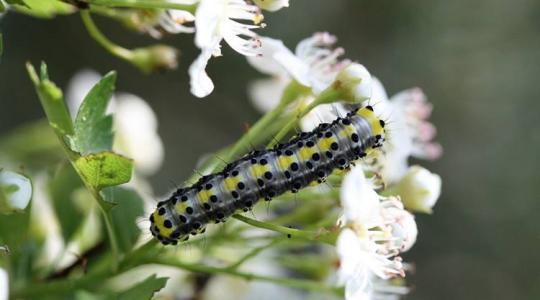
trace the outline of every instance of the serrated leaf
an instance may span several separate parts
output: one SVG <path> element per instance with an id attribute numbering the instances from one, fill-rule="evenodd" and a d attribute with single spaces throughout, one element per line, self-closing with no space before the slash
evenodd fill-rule
<path id="1" fill-rule="evenodd" d="M 116 235 L 120 251 L 124 253 L 131 251 L 141 232 L 137 224 L 137 219 L 141 217 L 144 213 L 144 203 L 142 198 L 133 190 L 119 187 L 113 187 L 102 192 L 106 201 L 116 204 L 111 210 L 113 230 L 118 234 Z"/>
<path id="2" fill-rule="evenodd" d="M 44 63 L 41 64 L 41 79 L 37 74 L 35 70 L 31 64 L 27 63 L 27 70 L 31 79 L 34 84 L 38 95 L 50 125 L 54 129 L 56 134 L 61 137 L 73 133 L 72 121 L 63 98 L 62 91 L 52 82 L 48 78 L 46 64 Z"/>
<path id="3" fill-rule="evenodd" d="M 106 114 L 106 109 L 113 92 L 116 79 L 116 72 L 109 72 L 96 84 L 86 96 L 78 112 L 74 125 L 74 130 L 75 134 L 72 140 L 73 150 L 78 152 L 83 155 L 112 149 L 113 140 L 112 125 L 112 117 Z"/>
<path id="4" fill-rule="evenodd" d="M 128 300 L 147 300 L 152 299 L 154 293 L 162 289 L 166 285 L 168 278 L 162 277 L 158 277 L 154 274 L 141 282 L 137 283 L 132 287 L 125 291 L 121 293 L 113 299 Z"/>
<path id="5" fill-rule="evenodd" d="M 99 153 L 86 155 L 79 158 L 74 163 L 85 181 L 98 191 L 106 187 L 114 186 L 128 182 L 131 178 L 133 166 L 133 161 L 130 159 L 112 152 L 107 151 Z"/>

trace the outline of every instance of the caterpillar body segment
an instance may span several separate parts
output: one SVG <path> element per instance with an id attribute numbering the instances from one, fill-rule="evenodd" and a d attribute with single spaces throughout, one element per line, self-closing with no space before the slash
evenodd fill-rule
<path id="1" fill-rule="evenodd" d="M 365 156 L 371 151 L 382 146 L 385 138 L 384 122 L 375 115 L 371 106 L 353 109 L 344 118 L 338 118 L 331 123 L 323 123 L 311 132 L 303 132 L 286 143 L 278 145 L 271 149 L 253 151 L 236 161 L 229 164 L 220 172 L 202 177 L 199 181 L 190 187 L 178 189 L 167 199 L 160 202 L 150 217 L 152 235 L 165 245 L 171 244 L 175 245 L 180 241 L 185 241 L 192 235 L 203 233 L 207 224 L 223 222 L 226 218 L 239 211 L 248 211 L 261 199 L 270 200 L 288 191 L 295 192 L 314 183 L 322 183 L 335 169 L 346 169 L 354 161 Z"/>

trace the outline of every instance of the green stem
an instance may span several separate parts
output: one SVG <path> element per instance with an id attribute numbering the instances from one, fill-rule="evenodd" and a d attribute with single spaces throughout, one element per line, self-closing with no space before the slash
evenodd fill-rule
<path id="1" fill-rule="evenodd" d="M 269 126 L 283 113 L 289 104 L 296 100 L 300 94 L 305 92 L 305 87 L 293 80 L 285 89 L 279 104 L 271 111 L 266 114 L 250 128 L 250 130 L 240 138 L 228 152 L 220 159 L 214 159 L 214 162 L 209 165 L 208 169 L 210 173 L 215 172 L 222 163 L 222 161 L 228 162 L 233 160 L 246 151 L 246 149 L 250 149 L 252 139 L 257 136 L 268 130 Z"/>
<path id="2" fill-rule="evenodd" d="M 105 221 L 113 255 L 113 270 L 116 270 L 118 259 L 118 244 L 115 232 L 112 227 L 112 223 L 110 213 L 105 205 L 105 201 L 102 197 L 99 191 L 95 189 L 86 181 L 84 176 L 80 172 L 75 163 L 80 158 L 79 154 L 71 150 L 66 143 L 65 136 L 73 134 L 73 124 L 60 90 L 47 78 L 47 72 L 46 65 L 42 64 L 41 74 L 42 78 L 39 78 L 32 65 L 28 63 L 27 68 L 28 73 L 36 88 L 40 100 L 50 125 L 53 129 L 66 155 L 72 166 L 79 176 L 87 189 L 92 195 L 97 202 L 104 216 Z"/>
<path id="3" fill-rule="evenodd" d="M 198 4 L 191 5 L 175 3 L 174 1 L 166 0 L 91 0 L 88 2 L 92 5 L 96 5 L 112 7 L 124 7 L 128 8 L 151 9 L 175 9 L 188 11 L 194 13 Z"/>
<path id="4" fill-rule="evenodd" d="M 237 270 L 240 266 L 248 260 L 254 257 L 266 249 L 284 240 L 282 239 L 275 239 L 277 240 L 273 240 L 267 244 L 257 247 L 253 249 L 235 263 L 234 263 L 227 267 L 227 269 L 233 270 Z"/>
<path id="5" fill-rule="evenodd" d="M 112 219 L 111 210 L 106 210 L 101 206 L 100 206 L 104 219 L 108 236 L 110 241 L 112 254 L 113 258 L 112 263 L 112 268 L 115 272 L 118 268 L 119 249 L 118 242 L 112 223 Z"/>
<path id="6" fill-rule="evenodd" d="M 83 22 L 87 30 L 91 37 L 95 40 L 103 47 L 112 54 L 127 61 L 132 61 L 134 56 L 132 51 L 128 49 L 122 47 L 116 44 L 111 41 L 98 29 L 96 25 L 92 19 L 89 10 L 82 10 L 80 13 Z"/>
<path id="7" fill-rule="evenodd" d="M 319 104 L 330 103 L 338 100 L 341 95 L 341 91 L 334 89 L 332 86 L 327 89 L 319 94 L 318 97 L 305 108 L 301 110 L 298 114 L 294 114 L 289 117 L 285 126 L 278 132 L 273 140 L 268 144 L 268 148 L 272 147 L 277 144 L 281 140 L 283 140 L 286 135 L 292 130 L 299 120 L 303 117 Z"/>
<path id="8" fill-rule="evenodd" d="M 335 234 L 330 233 L 326 232 L 317 232 L 300 230 L 277 225 L 265 222 L 255 220 L 239 214 L 232 215 L 232 217 L 247 224 L 260 228 L 269 230 L 287 235 L 288 237 L 300 239 L 325 243 L 331 245 L 335 245 L 336 238 Z"/>
<path id="9" fill-rule="evenodd" d="M 343 296 L 343 288 L 328 286 L 318 282 L 306 280 L 268 276 L 238 271 L 227 268 L 219 268 L 197 264 L 189 264 L 176 260 L 170 260 L 163 258 L 154 258 L 146 262 L 149 263 L 160 264 L 162 265 L 171 266 L 194 272 L 213 274 L 222 274 L 242 278 L 249 281 L 254 280 L 270 282 L 290 287 L 321 292 L 332 293 L 339 296 Z"/>

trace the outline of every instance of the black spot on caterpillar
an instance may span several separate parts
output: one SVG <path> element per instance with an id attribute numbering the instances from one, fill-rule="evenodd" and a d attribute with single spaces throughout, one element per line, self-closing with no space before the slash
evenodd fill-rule
<path id="1" fill-rule="evenodd" d="M 150 216 L 152 235 L 165 245 L 171 244 L 175 245 L 180 241 L 187 241 L 190 235 L 204 233 L 206 224 L 213 222 L 218 223 L 240 210 L 248 211 L 261 199 L 270 200 L 288 191 L 295 193 L 313 183 L 321 183 L 336 169 L 346 169 L 354 161 L 365 156 L 371 150 L 381 147 L 385 137 L 384 122 L 377 117 L 370 106 L 354 109 L 342 118 L 338 118 L 331 123 L 323 123 L 311 132 L 303 132 L 293 138 L 287 143 L 276 145 L 273 149 L 255 150 L 236 161 L 229 164 L 220 172 L 202 177 L 193 186 L 178 189 L 167 199 L 158 203 L 158 207 Z"/>

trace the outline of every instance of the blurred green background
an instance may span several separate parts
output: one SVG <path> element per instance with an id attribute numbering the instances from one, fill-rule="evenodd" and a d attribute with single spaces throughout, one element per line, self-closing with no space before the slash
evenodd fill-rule
<path id="1" fill-rule="evenodd" d="M 276 13 L 266 13 L 267 28 L 260 30 L 260 34 L 282 39 L 291 49 L 300 40 L 317 31 L 329 31 L 339 37 L 339 44 L 347 50 L 346 56 L 362 63 L 385 84 L 389 95 L 414 85 L 423 88 L 435 108 L 432 120 L 438 128 L 438 141 L 445 147 L 442 159 L 433 163 L 421 163 L 443 177 L 443 193 L 432 216 L 417 216 L 420 233 L 416 246 L 404 256 L 406 260 L 415 262 L 416 272 L 408 278 L 415 290 L 407 299 L 540 299 L 540 223 L 537 216 L 540 211 L 540 139 L 539 130 L 540 26 L 540 2 L 531 0 L 430 1 L 364 0 L 325 1 L 321 0 L 291 0 L 291 6 Z M 114 68 L 119 74 L 117 89 L 139 95 L 151 104 L 160 119 L 159 130 L 165 144 L 166 156 L 163 168 L 152 180 L 155 191 L 161 195 L 171 188 L 171 181 L 181 182 L 191 175 L 197 159 L 203 154 L 214 151 L 234 141 L 242 135 L 245 124 L 253 123 L 258 117 L 247 96 L 246 87 L 250 80 L 263 76 L 250 68 L 244 58 L 224 46 L 224 57 L 212 60 L 208 70 L 217 87 L 210 97 L 201 100 L 189 95 L 187 68 L 198 52 L 190 35 L 169 36 L 163 41 L 181 49 L 182 53 L 179 71 L 144 76 L 124 62 L 110 56 L 88 36 L 77 15 L 49 20 L 40 20 L 9 13 L 0 22 L 0 29 L 4 36 L 5 51 L 0 64 L 0 136 L 26 122 L 42 118 L 44 114 L 24 69 L 24 61 L 47 61 L 53 81 L 65 88 L 70 77 L 81 68 L 91 68 L 103 73 Z M 147 45 L 152 42 L 149 38 L 132 33 L 113 22 L 99 18 L 98 23 L 105 33 L 116 42 L 130 47 Z"/>

